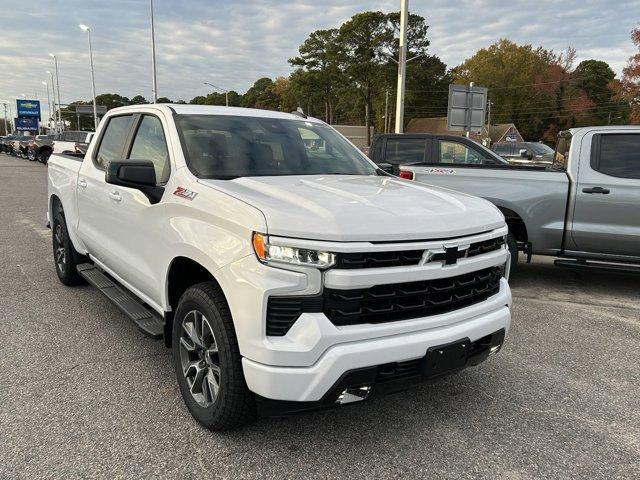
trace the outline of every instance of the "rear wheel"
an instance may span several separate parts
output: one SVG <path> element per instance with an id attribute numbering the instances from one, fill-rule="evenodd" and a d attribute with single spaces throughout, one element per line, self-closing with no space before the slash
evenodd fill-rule
<path id="1" fill-rule="evenodd" d="M 174 365 L 180 390 L 187 408 L 195 419 L 206 428 L 216 431 L 229 430 L 250 422 L 256 418 L 254 395 L 248 390 L 243 373 L 240 353 L 230 312 L 226 301 L 218 286 L 211 281 L 190 287 L 181 298 L 174 319 L 172 339 Z"/>
<path id="2" fill-rule="evenodd" d="M 36 159 L 36 155 L 34 151 L 32 150 L 28 150 L 27 154 L 27 158 L 31 161 L 35 161 Z"/>
<path id="3" fill-rule="evenodd" d="M 78 274 L 76 266 L 81 262 L 78 261 L 81 257 L 74 248 L 68 233 L 64 216 L 62 212 L 56 212 L 52 226 L 52 240 L 54 261 L 57 275 L 61 282 L 65 285 L 69 286 L 78 285 L 84 283 L 83 278 Z"/>

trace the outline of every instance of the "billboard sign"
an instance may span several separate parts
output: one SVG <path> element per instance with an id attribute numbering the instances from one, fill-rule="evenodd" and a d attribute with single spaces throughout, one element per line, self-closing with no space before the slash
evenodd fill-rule
<path id="1" fill-rule="evenodd" d="M 470 85 L 449 85 L 449 96 L 448 101 L 447 124 L 448 130 L 457 131 L 480 132 L 485 124 L 485 119 L 487 100 L 487 88 Z"/>
<path id="2" fill-rule="evenodd" d="M 37 100 L 23 100 L 20 99 L 16 100 L 17 106 L 17 113 L 18 117 L 30 117 L 41 118 L 40 109 L 40 102 Z"/>
<path id="3" fill-rule="evenodd" d="M 75 108 L 75 114 L 89 114 L 93 115 L 93 105 L 76 105 Z M 107 107 L 102 105 L 97 105 L 96 108 L 97 115 L 105 115 L 107 112 Z"/>
<path id="4" fill-rule="evenodd" d="M 15 128 L 17 131 L 21 131 L 38 132 L 38 118 L 34 117 L 19 117 L 15 119 Z"/>

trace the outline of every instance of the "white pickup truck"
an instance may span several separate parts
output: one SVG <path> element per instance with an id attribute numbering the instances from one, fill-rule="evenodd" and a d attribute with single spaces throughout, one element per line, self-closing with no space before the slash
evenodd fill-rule
<path id="1" fill-rule="evenodd" d="M 509 253 L 505 245 L 506 225 L 502 213 L 486 200 L 440 188 L 423 186 L 387 175 L 326 123 L 302 115 L 235 108 L 181 105 L 142 105 L 112 109 L 102 122 L 84 157 L 53 154 L 48 167 L 49 215 L 56 272 L 66 286 L 88 281 L 118 305 L 145 332 L 171 345 L 179 389 L 192 416 L 208 429 L 223 430 L 248 422 L 258 414 L 275 416 L 363 400 L 373 393 L 391 392 L 477 364 L 499 350 L 510 324 Z"/>

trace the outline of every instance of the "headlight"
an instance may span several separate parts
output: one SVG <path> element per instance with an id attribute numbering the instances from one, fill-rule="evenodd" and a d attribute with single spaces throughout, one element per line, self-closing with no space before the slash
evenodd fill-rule
<path id="1" fill-rule="evenodd" d="M 327 252 L 306 249 L 302 248 L 277 245 L 272 245 L 268 243 L 268 236 L 258 233 L 253 233 L 252 240 L 254 251 L 261 262 L 266 264 L 273 263 L 280 263 L 294 265 L 310 266 L 323 269 L 331 267 L 335 264 L 335 254 Z"/>

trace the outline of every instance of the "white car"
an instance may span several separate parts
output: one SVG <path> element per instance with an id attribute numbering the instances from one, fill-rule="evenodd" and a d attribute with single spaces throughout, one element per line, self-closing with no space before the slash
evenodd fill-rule
<path id="1" fill-rule="evenodd" d="M 444 189 L 415 184 L 386 174 L 332 128 L 319 120 L 299 115 L 249 109 L 184 105 L 139 105 L 109 110 L 84 158 L 53 154 L 48 165 L 49 217 L 53 231 L 54 266 L 61 281 L 68 286 L 87 280 L 111 299 L 145 332 L 164 339 L 171 346 L 179 388 L 193 417 L 208 429 L 223 430 L 248 422 L 258 414 L 272 416 L 364 400 L 371 395 L 393 391 L 479 363 L 499 350 L 510 324 L 509 253 L 505 245 L 506 226 L 503 214 L 486 200 Z"/>

